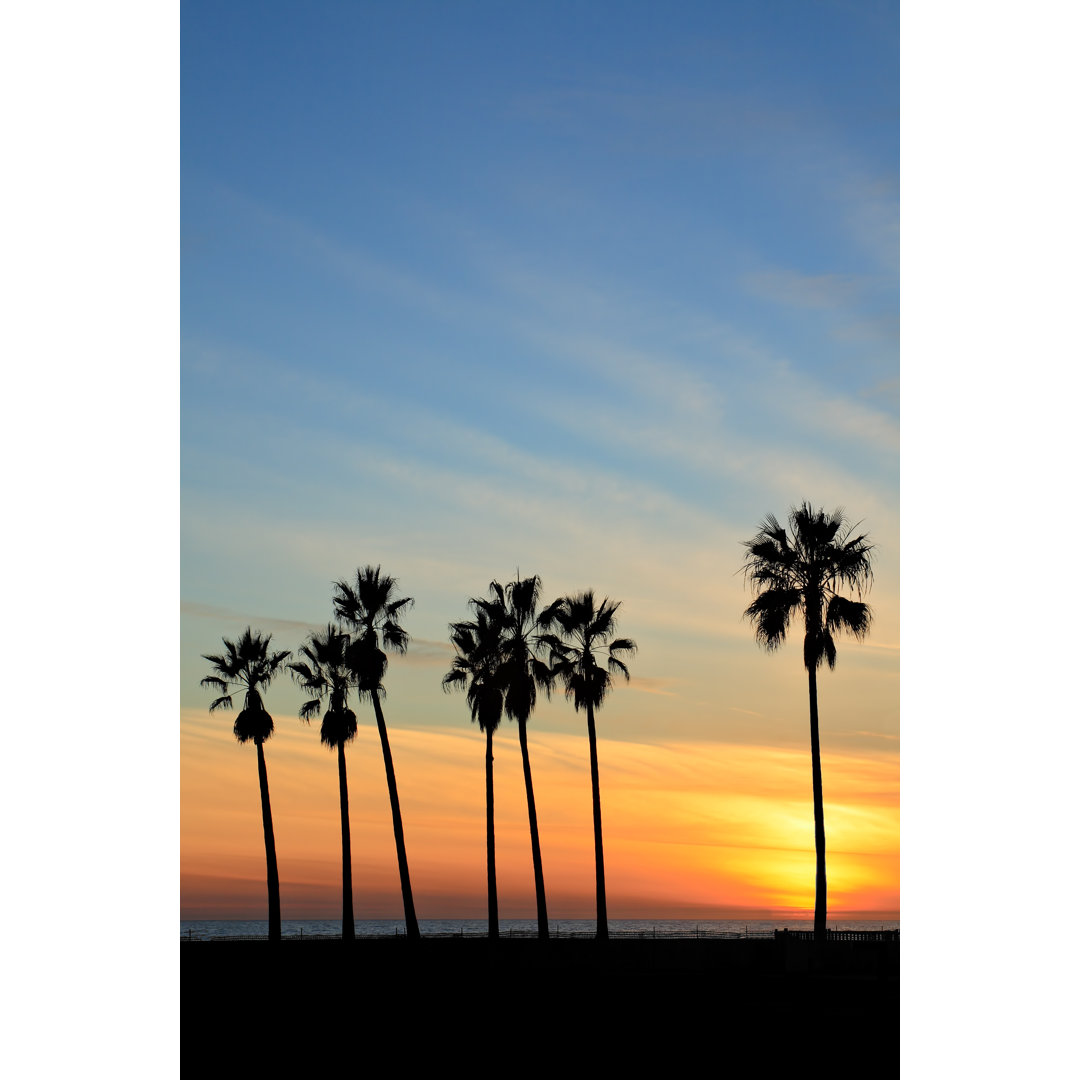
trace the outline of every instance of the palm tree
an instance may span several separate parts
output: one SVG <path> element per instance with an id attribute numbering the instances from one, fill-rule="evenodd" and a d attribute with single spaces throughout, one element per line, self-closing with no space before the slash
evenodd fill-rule
<path id="1" fill-rule="evenodd" d="M 597 920 L 597 939 L 606 940 L 608 933 L 598 764 L 594 713 L 603 703 L 612 683 L 612 675 L 619 673 L 629 682 L 629 672 L 620 655 L 631 656 L 636 652 L 636 644 L 628 638 L 615 638 L 616 613 L 621 604 L 605 598 L 597 608 L 592 589 L 558 602 L 552 617 L 560 632 L 558 636 L 545 634 L 543 641 L 550 650 L 552 674 L 564 684 L 567 698 L 573 698 L 575 710 L 586 709 L 590 750 L 596 868 Z M 606 652 L 606 666 L 602 668 L 598 662 Z"/>
<path id="2" fill-rule="evenodd" d="M 257 755 L 267 872 L 269 941 L 281 940 L 280 890 L 266 764 L 262 745 L 274 733 L 273 719 L 264 707 L 261 692 L 266 690 L 290 654 L 286 651 L 269 652 L 272 635 L 262 636 L 260 632 L 252 633 L 250 625 L 236 643 L 224 638 L 225 654 L 203 656 L 213 667 L 215 673 L 201 680 L 200 685 L 215 688 L 222 694 L 210 703 L 209 712 L 232 708 L 233 688 L 244 691 L 244 702 L 234 724 L 234 735 L 241 744 L 254 739 Z"/>
<path id="3" fill-rule="evenodd" d="M 314 696 L 301 706 L 299 716 L 306 722 L 321 713 L 324 699 L 328 705 L 321 724 L 321 742 L 332 750 L 337 749 L 342 843 L 342 940 L 355 941 L 352 882 L 351 844 L 345 745 L 355 737 L 357 730 L 357 715 L 348 707 L 348 695 L 353 679 L 347 663 L 347 651 L 350 640 L 349 635 L 329 624 L 324 632 L 313 632 L 298 652 L 305 660 L 288 665 L 296 682 Z"/>
<path id="4" fill-rule="evenodd" d="M 746 548 L 744 572 L 757 596 L 743 614 L 752 621 L 758 643 L 771 652 L 781 647 L 793 617 L 801 611 L 804 625 L 804 663 L 809 675 L 810 722 L 816 861 L 815 936 L 822 941 L 826 934 L 827 887 L 817 688 L 817 670 L 824 659 L 832 670 L 836 660 L 835 631 L 849 631 L 857 640 L 865 637 L 871 622 L 871 610 L 860 598 L 872 583 L 871 559 L 874 545 L 846 521 L 842 508 L 828 514 L 806 503 L 790 509 L 787 532 L 772 514 L 764 519 L 756 536 L 743 544 Z M 840 589 L 854 590 L 858 600 L 840 594 Z"/>
<path id="5" fill-rule="evenodd" d="M 501 720 L 505 696 L 504 673 L 500 668 L 502 639 L 502 629 L 497 621 L 489 620 L 483 610 L 477 610 L 475 621 L 451 624 L 451 640 L 456 652 L 451 669 L 443 678 L 443 689 L 465 688 L 472 718 L 486 735 L 486 818 L 489 939 L 497 939 L 499 934 L 495 855 L 493 764 L 493 735 Z"/>
<path id="6" fill-rule="evenodd" d="M 381 567 L 368 565 L 357 570 L 355 582 L 339 581 L 335 583 L 333 603 L 336 616 L 355 631 L 349 646 L 347 659 L 359 693 L 371 700 L 380 736 L 392 815 L 407 936 L 408 940 L 419 940 L 420 932 L 414 906 L 393 760 L 380 698 L 386 695 L 382 683 L 387 667 L 386 649 L 404 655 L 408 647 L 408 635 L 398 621 L 401 614 L 413 604 L 413 598 L 396 596 L 397 580 L 381 573 Z"/>
<path id="7" fill-rule="evenodd" d="M 536 808 L 527 739 L 526 723 L 536 703 L 538 686 L 550 694 L 553 680 L 550 669 L 536 654 L 542 635 L 550 626 L 559 601 L 537 614 L 542 587 L 540 578 L 535 575 L 524 580 L 518 579 L 505 587 L 494 581 L 489 585 L 490 600 L 474 599 L 469 604 L 501 628 L 501 667 L 505 688 L 505 711 L 510 718 L 517 721 L 523 766 L 531 840 L 537 908 L 538 939 L 547 941 L 549 933 L 546 899 Z"/>

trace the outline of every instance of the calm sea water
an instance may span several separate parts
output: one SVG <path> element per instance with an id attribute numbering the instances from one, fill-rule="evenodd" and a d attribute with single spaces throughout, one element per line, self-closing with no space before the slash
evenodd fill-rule
<path id="1" fill-rule="evenodd" d="M 630 936 L 687 937 L 702 936 L 770 937 L 776 929 L 813 929 L 813 919 L 759 920 L 643 920 L 609 919 L 609 931 L 612 937 Z M 245 937 L 266 938 L 268 931 L 267 920 L 181 920 L 181 939 L 208 940 Z M 487 919 L 454 919 L 450 920 L 420 920 L 421 934 L 431 936 L 487 936 Z M 282 937 L 298 938 L 341 937 L 341 920 L 282 920 Z M 403 935 L 405 931 L 403 920 L 359 920 L 355 923 L 357 936 L 386 936 Z M 595 920 L 551 920 L 549 926 L 552 936 L 592 936 L 595 932 Z M 899 922 L 871 920 L 828 920 L 830 930 L 899 930 Z M 536 936 L 536 920 L 500 920 L 500 936 Z"/>

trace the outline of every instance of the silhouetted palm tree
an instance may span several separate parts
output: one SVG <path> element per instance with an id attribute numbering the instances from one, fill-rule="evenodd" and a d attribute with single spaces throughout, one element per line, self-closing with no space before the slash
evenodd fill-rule
<path id="1" fill-rule="evenodd" d="M 871 560 L 873 547 L 866 534 L 857 534 L 840 509 L 828 514 L 806 503 L 790 509 L 787 532 L 771 514 L 764 519 L 756 536 L 743 544 L 746 548 L 744 571 L 757 595 L 744 614 L 752 620 L 758 642 L 770 651 L 780 648 L 795 613 L 802 612 L 805 631 L 803 657 L 809 677 L 809 692 L 816 863 L 815 936 L 825 938 L 827 897 L 823 804 L 816 673 L 823 660 L 833 669 L 837 654 L 832 632 L 846 630 L 860 640 L 868 631 L 872 616 L 868 605 L 840 594 L 838 588 L 853 590 L 859 598 L 872 582 Z"/>
<path id="2" fill-rule="evenodd" d="M 618 672 L 629 682 L 629 672 L 620 655 L 630 656 L 636 652 L 636 644 L 628 638 L 615 638 L 616 613 L 621 604 L 605 598 L 597 608 L 592 589 L 558 602 L 552 615 L 559 632 L 558 636 L 546 635 L 543 640 L 550 650 L 552 674 L 564 684 L 567 697 L 573 698 L 575 710 L 586 709 L 589 739 L 593 803 L 597 906 L 597 939 L 607 939 L 608 933 L 597 748 L 594 712 L 601 707 L 611 685 L 611 676 Z M 606 666 L 597 663 L 606 652 Z"/>
<path id="3" fill-rule="evenodd" d="M 221 695 L 210 703 L 209 710 L 213 714 L 218 708 L 231 709 L 233 688 L 244 691 L 244 704 L 234 723 L 233 733 L 241 744 L 253 739 L 256 744 L 267 871 L 268 907 L 268 935 L 270 941 L 280 941 L 281 934 L 280 894 L 273 827 L 263 743 L 273 734 L 273 719 L 263 706 L 261 691 L 265 691 L 290 654 L 286 651 L 270 653 L 271 634 L 264 636 L 248 627 L 236 643 L 223 638 L 226 653 L 219 655 L 204 654 L 203 658 L 211 663 L 215 673 L 201 680 L 201 685 L 219 690 Z"/>
<path id="4" fill-rule="evenodd" d="M 368 565 L 357 570 L 354 582 L 336 581 L 333 602 L 335 615 L 354 631 L 348 652 L 348 663 L 356 681 L 358 692 L 371 700 L 380 736 L 392 815 L 407 936 L 411 940 L 419 940 L 420 933 L 414 906 L 393 760 L 380 698 L 386 694 L 382 683 L 387 665 L 386 649 L 405 655 L 409 638 L 398 619 L 413 603 L 412 598 L 396 596 L 397 582 L 394 577 L 381 575 L 381 567 Z"/>
<path id="5" fill-rule="evenodd" d="M 553 680 L 549 667 L 535 654 L 541 643 L 541 636 L 551 625 L 558 601 L 541 612 L 537 611 L 542 589 L 540 577 L 534 576 L 507 584 L 505 588 L 496 581 L 489 586 L 490 600 L 476 599 L 469 601 L 475 610 L 483 612 L 490 621 L 497 623 L 501 630 L 501 677 L 505 687 L 505 711 L 510 718 L 517 721 L 522 758 L 531 840 L 537 908 L 538 939 L 548 940 L 549 931 L 540 842 L 526 730 L 526 723 L 536 703 L 538 686 L 550 695 Z"/>
<path id="6" fill-rule="evenodd" d="M 486 735 L 486 817 L 489 939 L 498 939 L 499 933 L 495 856 L 493 766 L 493 735 L 502 717 L 505 689 L 500 665 L 501 659 L 502 632 L 498 621 L 489 620 L 483 610 L 477 610 L 475 621 L 451 624 L 451 641 L 456 651 L 451 669 L 444 677 L 442 685 L 445 691 L 457 688 L 465 688 L 472 718 Z"/>
<path id="7" fill-rule="evenodd" d="M 296 682 L 314 696 L 301 706 L 299 716 L 306 722 L 321 713 L 324 699 L 328 705 L 321 724 L 321 742 L 330 748 L 337 750 L 342 844 L 342 940 L 355 941 L 352 882 L 351 844 L 345 745 L 355 737 L 357 730 L 357 715 L 348 707 L 348 696 L 353 677 L 347 663 L 347 651 L 350 641 L 349 635 L 328 624 L 325 632 L 313 632 L 298 652 L 305 660 L 288 665 Z"/>

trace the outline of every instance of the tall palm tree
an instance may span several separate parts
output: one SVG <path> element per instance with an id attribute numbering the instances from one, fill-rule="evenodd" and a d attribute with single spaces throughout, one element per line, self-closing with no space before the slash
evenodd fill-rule
<path id="1" fill-rule="evenodd" d="M 250 625 L 235 643 L 223 637 L 225 653 L 218 655 L 203 654 L 203 659 L 209 661 L 215 673 L 201 680 L 201 685 L 217 689 L 221 695 L 210 703 L 209 712 L 232 708 L 234 690 L 244 690 L 243 706 L 234 723 L 234 735 L 241 744 L 253 739 L 256 744 L 267 871 L 269 941 L 280 941 L 281 934 L 280 894 L 274 835 L 263 744 L 274 733 L 273 719 L 263 706 L 262 695 L 290 655 L 288 651 L 270 652 L 271 635 L 262 636 L 260 632 L 252 633 Z"/>
<path id="2" fill-rule="evenodd" d="M 493 761 L 493 735 L 501 720 L 505 693 L 504 674 L 501 668 L 502 629 L 497 621 L 489 620 L 483 610 L 477 610 L 475 621 L 451 624 L 451 641 L 456 651 L 451 670 L 445 675 L 442 683 L 444 691 L 459 688 L 465 688 L 471 716 L 486 735 L 486 817 L 489 938 L 493 940 L 499 937 L 499 928 L 495 860 Z"/>
<path id="3" fill-rule="evenodd" d="M 296 682 L 314 696 L 301 706 L 299 716 L 306 722 L 321 713 L 324 699 L 328 705 L 321 724 L 321 742 L 332 750 L 337 749 L 342 847 L 342 940 L 355 941 L 355 928 L 353 906 L 351 846 L 345 744 L 355 737 L 357 730 L 357 716 L 348 706 L 348 695 L 354 680 L 347 662 L 347 653 L 350 636 L 328 623 L 326 632 L 313 632 L 298 652 L 305 659 L 288 665 Z"/>
<path id="4" fill-rule="evenodd" d="M 559 635 L 545 635 L 544 642 L 550 650 L 552 675 L 564 684 L 567 697 L 573 699 L 575 710 L 585 709 L 587 715 L 592 783 L 597 905 L 597 939 L 608 939 L 608 933 L 599 780 L 594 710 L 601 707 L 611 686 L 613 674 L 620 674 L 629 682 L 629 671 L 621 656 L 632 656 L 637 650 L 636 644 L 629 638 L 615 638 L 616 613 L 621 604 L 605 598 L 597 608 L 592 589 L 558 602 L 552 617 Z M 600 664 L 606 655 L 606 665 Z"/>
<path id="5" fill-rule="evenodd" d="M 505 689 L 505 713 L 517 722 L 522 758 L 531 840 L 537 908 L 538 939 L 549 939 L 549 929 L 539 833 L 526 729 L 526 723 L 536 703 L 538 686 L 550 695 L 553 680 L 550 669 L 537 655 L 542 636 L 550 627 L 559 602 L 537 612 L 542 590 L 540 578 L 535 575 L 524 580 L 517 580 L 504 587 L 494 580 L 489 587 L 490 599 L 473 599 L 470 603 L 476 612 L 481 612 L 501 629 L 501 668 Z"/>
<path id="6" fill-rule="evenodd" d="M 348 650 L 348 663 L 356 681 L 358 693 L 371 699 L 381 742 L 391 808 L 407 936 L 411 940 L 419 940 L 420 933 L 413 900 L 396 779 L 390 745 L 380 699 L 386 694 L 382 683 L 387 667 L 386 649 L 404 655 L 407 651 L 409 638 L 398 619 L 414 602 L 412 598 L 397 596 L 397 580 L 381 573 L 381 567 L 368 565 L 356 571 L 355 582 L 337 581 L 334 586 L 333 606 L 336 616 L 354 631 Z"/>
<path id="7" fill-rule="evenodd" d="M 766 516 L 754 538 L 746 542 L 744 572 L 757 596 L 743 614 L 752 621 L 758 643 L 771 652 L 779 648 L 795 615 L 801 612 L 804 626 L 803 662 L 808 672 L 816 860 L 815 937 L 823 940 L 826 934 L 827 894 L 823 805 L 817 690 L 817 670 L 825 660 L 831 670 L 837 661 L 834 632 L 845 631 L 862 640 L 871 624 L 871 610 L 860 598 L 872 583 L 871 561 L 874 544 L 847 521 L 841 508 L 830 514 L 805 502 L 789 511 L 787 530 L 771 515 Z M 859 600 L 843 595 L 838 589 L 854 591 Z"/>

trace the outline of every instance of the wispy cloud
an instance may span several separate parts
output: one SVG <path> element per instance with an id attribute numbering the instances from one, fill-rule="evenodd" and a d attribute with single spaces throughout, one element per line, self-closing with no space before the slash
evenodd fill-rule
<path id="1" fill-rule="evenodd" d="M 743 285 L 752 294 L 778 303 L 802 308 L 823 309 L 839 308 L 847 304 L 858 295 L 860 284 L 859 279 L 853 275 L 825 274 L 809 275 L 790 270 L 776 269 L 746 273 L 742 278 Z"/>
<path id="2" fill-rule="evenodd" d="M 677 685 L 678 679 L 653 677 L 634 675 L 631 680 L 629 688 L 638 692 L 676 698 L 681 696 L 668 687 Z"/>
<path id="3" fill-rule="evenodd" d="M 318 624 L 277 617 L 245 614 L 201 602 L 181 600 L 181 614 L 242 625 L 265 630 L 291 632 L 297 630 L 308 632 L 319 629 Z"/>

